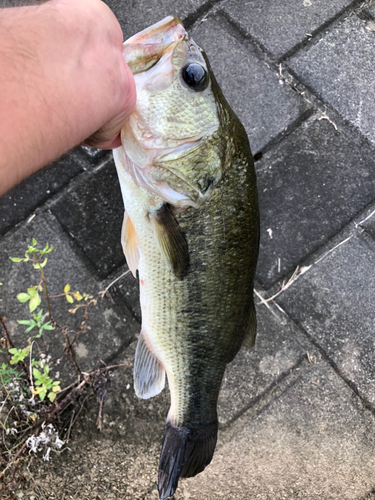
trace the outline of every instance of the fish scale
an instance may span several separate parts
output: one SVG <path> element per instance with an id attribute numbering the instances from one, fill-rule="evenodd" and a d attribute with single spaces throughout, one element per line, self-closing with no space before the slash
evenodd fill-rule
<path id="1" fill-rule="evenodd" d="M 246 132 L 225 100 L 215 80 L 204 52 L 186 35 L 182 36 L 181 24 L 177 19 L 169 17 L 125 42 L 127 56 L 137 70 L 136 79 L 140 87 L 136 109 L 122 133 L 123 146 L 114 152 L 126 213 L 123 232 L 123 247 L 133 274 L 138 268 L 142 317 L 142 328 L 136 352 L 134 367 L 135 390 L 139 397 L 147 398 L 155 395 L 163 389 L 166 374 L 171 394 L 171 404 L 167 419 L 159 468 L 159 492 L 162 499 L 174 494 L 180 477 L 191 477 L 202 471 L 211 461 L 217 438 L 217 400 L 226 365 L 233 359 L 245 340 L 249 345 L 254 342 L 256 324 L 253 297 L 253 283 L 259 243 L 259 219 L 255 173 Z M 184 84 L 181 69 L 187 64 L 201 65 L 199 71 L 208 80 L 196 91 Z M 146 54 L 151 54 L 154 64 L 158 47 L 150 48 L 150 40 L 162 40 L 159 62 L 151 66 Z M 149 44 L 143 60 L 138 60 L 142 52 L 139 42 Z M 132 59 L 131 44 L 135 44 L 135 55 Z M 146 138 L 136 131 L 147 130 Z M 172 142 L 177 149 L 170 150 Z M 164 29 L 168 35 L 158 32 Z"/>

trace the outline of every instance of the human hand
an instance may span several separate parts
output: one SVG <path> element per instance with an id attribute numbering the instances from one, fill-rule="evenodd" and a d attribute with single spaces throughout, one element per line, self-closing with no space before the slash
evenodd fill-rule
<path id="1" fill-rule="evenodd" d="M 56 0 L 59 9 L 76 9 L 90 20 L 89 29 L 86 35 L 86 43 L 82 51 L 82 58 L 87 57 L 89 63 L 87 67 L 90 71 L 94 87 L 92 95 L 98 96 L 93 100 L 94 110 L 91 106 L 87 110 L 98 116 L 99 120 L 105 122 L 96 131 L 83 141 L 83 145 L 105 149 L 112 149 L 121 145 L 120 132 L 123 125 L 135 106 L 136 100 L 136 94 L 133 76 L 122 54 L 123 35 L 119 24 L 115 16 L 106 4 L 99 0 Z M 88 119 L 91 125 L 92 119 L 88 114 Z"/>
<path id="2" fill-rule="evenodd" d="M 123 34 L 116 18 L 107 5 L 99 0 L 51 0 L 36 6 L 17 7 L 0 10 L 0 94 L 2 98 L 0 104 L 0 194 L 5 192 L 21 180 L 57 158 L 79 143 L 106 149 L 114 148 L 120 145 L 120 130 L 135 106 L 136 98 L 134 78 L 122 55 Z"/>

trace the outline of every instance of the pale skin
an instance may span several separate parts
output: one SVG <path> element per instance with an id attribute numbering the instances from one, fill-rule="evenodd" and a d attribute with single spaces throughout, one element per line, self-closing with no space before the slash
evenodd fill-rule
<path id="1" fill-rule="evenodd" d="M 41 5 L 0 9 L 0 196 L 22 180 L 75 146 L 82 143 L 104 149 L 111 149 L 120 146 L 120 129 L 135 106 L 136 98 L 134 79 L 122 55 L 123 34 L 117 19 L 108 7 L 100 0 L 51 0 Z"/>

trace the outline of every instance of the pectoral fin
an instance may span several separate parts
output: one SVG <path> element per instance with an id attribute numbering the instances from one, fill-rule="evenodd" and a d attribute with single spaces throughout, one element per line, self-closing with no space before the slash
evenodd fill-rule
<path id="1" fill-rule="evenodd" d="M 149 217 L 152 227 L 154 235 L 160 249 L 163 258 L 166 264 L 178 279 L 182 280 L 186 274 L 187 269 L 189 262 L 189 254 L 187 242 L 185 236 L 181 231 L 167 204 L 164 204 L 156 213 L 149 213 Z"/>
<path id="2" fill-rule="evenodd" d="M 145 335 L 143 331 L 141 331 L 136 350 L 134 365 L 134 386 L 136 395 L 140 398 L 145 399 L 155 396 L 163 390 L 165 383 L 165 371 L 164 369 L 156 357 L 151 351 L 147 345 L 145 339 Z"/>
<path id="3" fill-rule="evenodd" d="M 122 234 L 121 241 L 123 250 L 128 266 L 132 273 L 135 278 L 136 276 L 136 271 L 138 268 L 139 258 L 139 254 L 137 242 L 137 236 L 132 223 L 126 211 L 124 217 L 122 228 Z"/>

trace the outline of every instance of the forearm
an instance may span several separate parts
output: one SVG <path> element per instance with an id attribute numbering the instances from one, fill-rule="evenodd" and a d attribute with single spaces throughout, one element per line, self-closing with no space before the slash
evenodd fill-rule
<path id="1" fill-rule="evenodd" d="M 105 5 L 98 1 L 88 0 L 53 0 L 40 6 L 0 9 L 0 194 L 25 177 L 86 139 L 114 116 L 117 109 L 126 107 L 130 91 L 134 92 L 131 74 L 121 56 L 122 33 L 120 27 L 111 19 L 113 15 Z M 135 103 L 129 102 L 130 107 Z"/>

